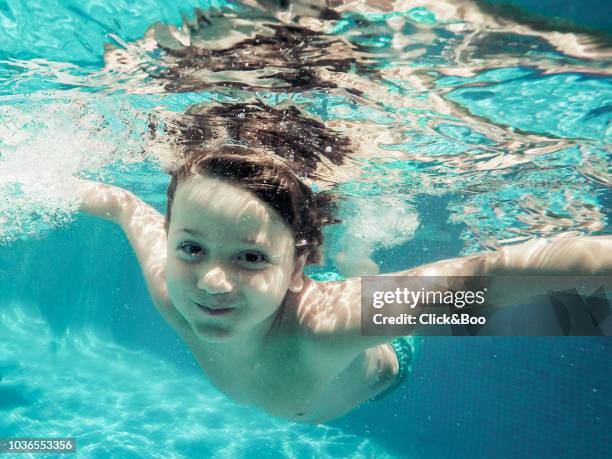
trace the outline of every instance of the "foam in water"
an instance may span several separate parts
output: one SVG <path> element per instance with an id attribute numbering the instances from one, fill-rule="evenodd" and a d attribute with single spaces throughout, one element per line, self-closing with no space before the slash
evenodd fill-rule
<path id="1" fill-rule="evenodd" d="M 143 161 L 147 154 L 142 138 L 146 133 L 145 121 L 142 115 L 127 104 L 107 96 L 90 97 L 86 101 L 79 99 L 63 100 L 40 104 L 32 101 L 3 107 L 0 113 L 0 138 L 2 138 L 0 158 L 0 243 L 5 243 L 26 236 L 30 237 L 38 235 L 43 230 L 70 222 L 77 207 L 76 191 L 77 175 L 95 175 L 99 178 L 108 172 L 108 167 Z M 36 113 L 36 118 L 32 120 L 32 113 Z"/>

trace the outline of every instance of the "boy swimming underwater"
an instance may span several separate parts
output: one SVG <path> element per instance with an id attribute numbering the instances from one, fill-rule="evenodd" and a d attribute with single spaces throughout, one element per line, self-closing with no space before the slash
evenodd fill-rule
<path id="1" fill-rule="evenodd" d="M 166 218 L 125 189 L 83 180 L 80 186 L 81 210 L 120 224 L 138 257 L 155 308 L 188 346 L 209 380 L 226 395 L 240 403 L 253 405 L 271 414 L 297 422 L 320 423 L 339 417 L 366 401 L 377 398 L 398 384 L 405 376 L 410 356 L 409 342 L 389 344 L 391 337 L 361 336 L 360 277 L 337 282 L 316 282 L 303 274 L 305 265 L 319 261 L 323 226 L 334 222 L 331 197 L 308 189 L 284 160 L 262 150 L 233 145 L 192 148 L 171 174 Z M 583 274 L 612 275 L 612 236 L 534 241 L 497 251 L 442 261 L 400 273 L 404 275 Z M 496 305 L 510 304 L 528 296 L 568 287 L 565 280 L 550 278 L 553 285 L 516 285 L 497 276 L 489 286 L 489 300 Z"/>

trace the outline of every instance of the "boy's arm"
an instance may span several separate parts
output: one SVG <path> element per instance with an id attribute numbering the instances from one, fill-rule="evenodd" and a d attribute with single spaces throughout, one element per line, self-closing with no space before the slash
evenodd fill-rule
<path id="1" fill-rule="evenodd" d="M 560 291 L 575 288 L 588 294 L 601 285 L 602 276 L 609 280 L 605 286 L 607 292 L 612 286 L 612 236 L 592 237 L 560 238 L 553 240 L 542 239 L 504 248 L 494 252 L 482 252 L 469 256 L 445 260 L 404 271 L 393 273 L 387 276 L 430 276 L 435 277 L 458 276 L 487 276 L 487 303 L 497 306 L 516 304 L 527 298 L 553 291 Z M 358 355 L 366 349 L 392 340 L 393 336 L 362 336 L 361 331 L 361 279 L 355 278 L 342 283 L 328 283 L 321 286 L 329 292 L 324 297 L 333 298 L 329 302 L 318 300 L 318 307 L 307 318 L 312 324 L 316 324 L 315 343 L 328 352 L 346 356 Z M 571 285 L 569 276 L 592 276 L 601 276 L 590 285 Z M 432 312 L 429 306 L 417 305 L 410 313 Z M 454 285 L 453 289 L 470 288 L 462 285 Z M 515 276 L 521 276 L 519 286 Z"/>
<path id="2" fill-rule="evenodd" d="M 487 278 L 487 303 L 497 306 L 516 304 L 524 299 L 554 291 L 561 291 L 574 288 L 587 293 L 592 293 L 591 287 L 601 284 L 602 277 L 607 277 L 612 284 L 612 235 L 589 237 L 564 237 L 553 239 L 536 239 L 525 243 L 505 247 L 497 251 L 477 253 L 469 256 L 445 260 L 389 275 L 396 276 L 480 276 Z M 599 276 L 591 284 L 571 285 L 572 276 L 582 277 L 581 282 L 588 276 Z M 455 285 L 455 290 L 467 286 Z"/>
<path id="3" fill-rule="evenodd" d="M 78 190 L 80 199 L 79 210 L 83 212 L 109 220 L 121 226 L 137 256 L 149 292 L 155 306 L 165 319 L 174 327 L 181 325 L 183 319 L 171 304 L 168 295 L 165 274 L 167 257 L 166 236 L 164 225 L 164 217 L 153 208 L 149 206 L 129 191 L 111 185 L 85 180 L 79 180 Z"/>
<path id="4" fill-rule="evenodd" d="M 318 288 L 322 293 L 318 295 L 311 294 L 306 289 L 300 308 L 300 315 L 306 330 L 314 330 L 307 337 L 314 356 L 323 356 L 330 365 L 356 357 L 369 348 L 392 341 L 395 336 L 366 336 L 361 333 L 361 278 L 351 278 L 344 281 L 318 283 Z M 486 254 L 482 253 L 466 257 L 444 260 L 399 272 L 381 275 L 380 277 L 395 276 L 415 277 L 420 276 L 442 277 L 447 276 L 470 276 L 479 275 L 484 265 Z M 425 312 L 425 305 L 418 304 L 409 311 L 416 315 Z M 406 326 L 406 335 L 412 334 L 415 327 Z"/>

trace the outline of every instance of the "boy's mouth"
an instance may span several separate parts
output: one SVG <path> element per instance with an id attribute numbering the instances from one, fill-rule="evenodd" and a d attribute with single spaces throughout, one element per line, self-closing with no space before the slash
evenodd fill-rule
<path id="1" fill-rule="evenodd" d="M 196 303 L 200 310 L 209 315 L 217 316 L 222 315 L 228 314 L 235 310 L 237 308 L 213 308 L 202 305 L 198 303 Z"/>

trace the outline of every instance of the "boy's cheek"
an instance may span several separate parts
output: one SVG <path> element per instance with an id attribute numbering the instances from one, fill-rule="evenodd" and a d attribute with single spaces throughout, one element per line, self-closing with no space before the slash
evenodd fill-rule
<path id="1" fill-rule="evenodd" d="M 166 271 L 166 276 L 169 281 L 171 280 L 175 283 L 179 282 L 187 278 L 187 271 L 184 266 L 184 263 L 182 263 L 174 257 L 169 257 L 167 262 Z"/>
<path id="2" fill-rule="evenodd" d="M 175 269 L 168 263 L 166 274 L 166 284 L 168 292 L 170 299 L 178 308 L 182 303 L 182 293 L 184 290 L 185 279 L 185 275 L 180 272 L 180 270 Z"/>
<path id="3" fill-rule="evenodd" d="M 280 268 L 274 267 L 251 276 L 247 279 L 243 279 L 243 285 L 248 285 L 248 288 L 259 295 L 277 297 L 283 297 L 288 287 L 288 276 Z"/>

